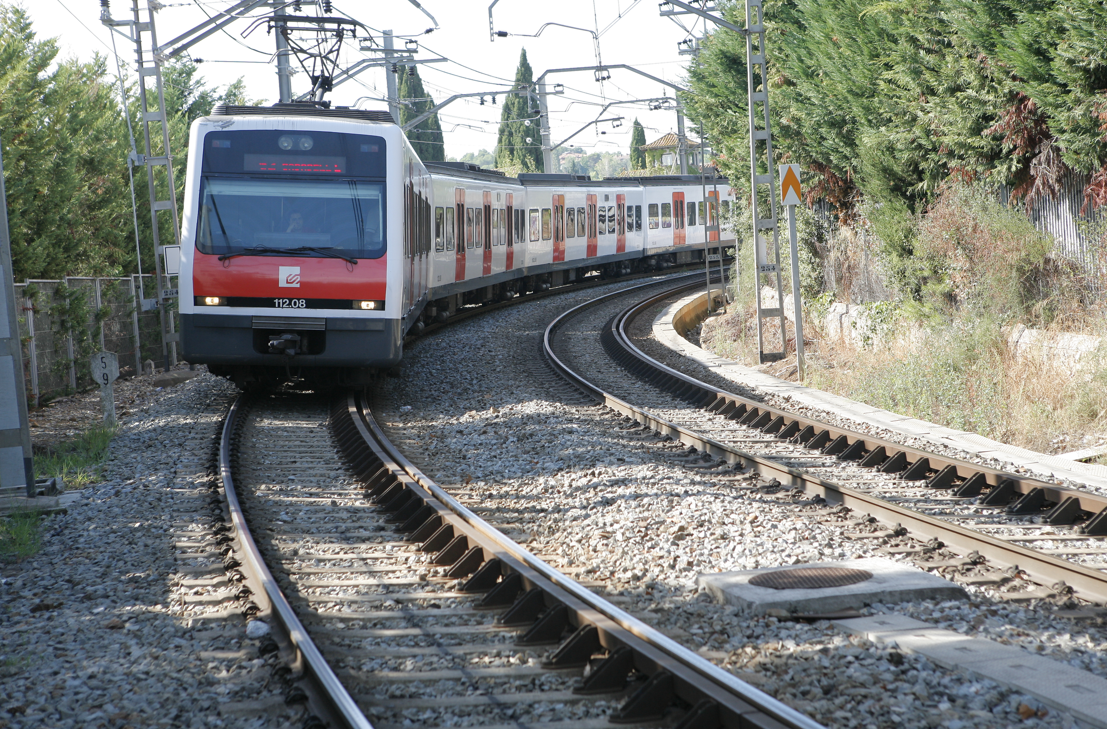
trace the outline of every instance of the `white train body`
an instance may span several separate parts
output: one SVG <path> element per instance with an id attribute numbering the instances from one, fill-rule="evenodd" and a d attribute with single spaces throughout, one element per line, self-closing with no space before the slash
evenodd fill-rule
<path id="1" fill-rule="evenodd" d="M 629 178 L 594 181 L 563 175 L 522 175 L 517 179 L 465 165 L 421 162 L 401 131 L 384 113 L 292 107 L 270 108 L 232 107 L 193 122 L 182 226 L 182 266 L 179 280 L 183 356 L 239 383 L 270 382 L 297 375 L 337 384 L 356 384 L 374 371 L 400 362 L 404 335 L 430 319 L 446 317 L 463 305 L 500 299 L 577 280 L 596 272 L 611 276 L 699 260 L 708 252 L 734 243 L 728 236 L 721 240 L 716 211 L 734 198 L 726 180 L 708 180 L 705 187 L 698 177 Z"/>

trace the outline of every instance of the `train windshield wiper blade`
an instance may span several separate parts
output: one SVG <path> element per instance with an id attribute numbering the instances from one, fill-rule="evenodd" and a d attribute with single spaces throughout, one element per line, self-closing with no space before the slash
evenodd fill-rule
<path id="1" fill-rule="evenodd" d="M 296 249 L 277 248 L 259 245 L 247 248 L 237 251 L 220 255 L 218 260 L 222 261 L 231 258 L 239 256 L 266 255 L 268 254 L 295 255 L 304 255 Z"/>
<path id="2" fill-rule="evenodd" d="M 299 253 L 305 253 L 314 252 L 329 257 L 339 258 L 356 265 L 358 260 L 350 256 L 334 252 L 336 249 L 332 247 L 301 246 L 296 248 L 288 249 L 288 250 Z"/>

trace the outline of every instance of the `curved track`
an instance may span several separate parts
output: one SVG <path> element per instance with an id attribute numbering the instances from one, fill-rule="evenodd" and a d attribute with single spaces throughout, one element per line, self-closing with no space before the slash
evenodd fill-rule
<path id="1" fill-rule="evenodd" d="M 1107 551 L 1100 537 L 1107 533 L 1107 498 L 907 447 L 780 410 L 724 390 L 666 366 L 641 352 L 628 333 L 632 320 L 677 294 L 696 287 L 679 287 L 626 307 L 620 302 L 627 292 L 616 292 L 570 310 L 549 325 L 543 338 L 546 357 L 565 378 L 624 416 L 684 443 L 704 457 L 703 467 L 718 467 L 722 476 L 747 467 L 768 481 L 761 489 L 794 488 L 810 506 L 812 497 L 849 508 L 823 509 L 823 516 L 844 520 L 849 509 L 869 515 L 856 521 L 859 538 L 892 538 L 889 550 L 941 557 L 939 550 L 946 545 L 965 556 L 931 565 L 958 569 L 966 581 L 1004 582 L 982 563 L 988 559 L 1006 569 L 1008 575 L 1026 575 L 1042 586 L 1023 595 L 1028 598 L 1063 597 L 1072 592 L 1099 603 L 1107 599 Z M 573 321 L 604 316 L 601 341 L 588 344 L 595 350 L 602 346 L 611 359 L 582 351 L 576 330 L 595 327 L 572 325 Z"/>
<path id="2" fill-rule="evenodd" d="M 308 701 L 311 716 L 305 726 L 386 727 L 392 726 L 601 727 L 610 723 L 684 727 L 819 727 L 815 722 L 729 674 L 625 613 L 519 547 L 439 488 L 395 451 L 357 395 L 344 394 L 327 403 L 317 396 L 283 394 L 267 400 L 240 399 L 230 411 L 223 433 L 220 468 L 233 528 L 233 542 L 253 600 L 247 612 L 269 623 L 296 681 L 288 699 Z"/>

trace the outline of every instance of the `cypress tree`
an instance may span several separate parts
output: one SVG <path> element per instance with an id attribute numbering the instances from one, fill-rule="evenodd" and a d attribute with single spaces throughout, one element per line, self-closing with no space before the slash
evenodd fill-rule
<path id="1" fill-rule="evenodd" d="M 498 133 L 496 156 L 496 167 L 518 167 L 523 172 L 544 172 L 541 147 L 540 126 L 537 110 L 531 110 L 532 98 L 529 93 L 533 86 L 533 73 L 524 49 L 521 53 L 513 87 L 516 90 L 526 90 L 528 93 L 507 95 L 502 106 L 501 121 Z"/>
<path id="2" fill-rule="evenodd" d="M 630 168 L 636 170 L 646 168 L 646 159 L 645 152 L 643 148 L 646 143 L 644 128 L 636 117 L 633 124 L 629 154 Z"/>
<path id="3" fill-rule="evenodd" d="M 416 66 L 411 66 L 406 72 L 401 68 L 398 89 L 398 93 L 402 103 L 400 109 L 400 125 L 405 125 L 413 119 L 434 107 L 435 103 L 424 88 Z M 423 161 L 445 161 L 444 140 L 438 114 L 434 113 L 406 133 L 408 138 L 416 152 Z"/>

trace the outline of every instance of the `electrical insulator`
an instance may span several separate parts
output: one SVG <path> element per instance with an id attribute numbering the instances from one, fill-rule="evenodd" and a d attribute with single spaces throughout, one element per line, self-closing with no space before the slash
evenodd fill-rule
<path id="1" fill-rule="evenodd" d="M 399 68 L 398 64 L 394 63 L 392 64 L 391 65 L 391 69 L 392 73 L 397 74 L 399 73 Z"/>
<path id="2" fill-rule="evenodd" d="M 480 98 L 479 105 L 485 105 L 485 99 L 482 95 Z"/>
<path id="3" fill-rule="evenodd" d="M 332 0 L 323 0 L 323 12 L 328 14 L 332 12 Z"/>
<path id="4" fill-rule="evenodd" d="M 416 74 L 416 69 L 414 65 L 408 67 L 408 76 L 413 78 Z"/>
<path id="5" fill-rule="evenodd" d="M 494 94 L 491 98 L 492 98 L 492 105 L 496 105 L 497 104 L 496 97 Z"/>

